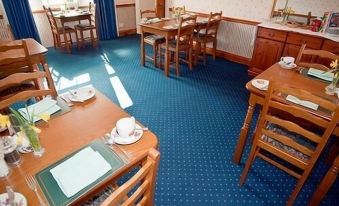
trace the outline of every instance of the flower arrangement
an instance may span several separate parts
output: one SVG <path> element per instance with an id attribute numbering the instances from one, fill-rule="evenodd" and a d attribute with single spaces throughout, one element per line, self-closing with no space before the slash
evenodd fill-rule
<path id="1" fill-rule="evenodd" d="M 36 127 L 34 121 L 34 117 L 38 117 L 42 119 L 42 120 L 46 122 L 50 119 L 50 115 L 48 114 L 43 114 L 35 115 L 33 110 L 32 114 L 29 113 L 27 106 L 26 105 L 26 110 L 28 117 L 28 119 L 24 118 L 19 112 L 11 108 L 10 107 L 11 114 L 7 115 L 4 115 L 0 114 L 0 126 L 9 128 L 11 127 L 15 128 L 19 128 L 25 135 L 29 141 L 36 156 L 40 156 L 43 154 L 44 150 L 41 145 L 39 140 L 38 135 L 41 131 L 40 129 Z M 11 118 L 15 123 L 16 124 L 12 125 L 11 124 Z M 19 133 L 17 134 L 21 134 L 23 133 Z"/>

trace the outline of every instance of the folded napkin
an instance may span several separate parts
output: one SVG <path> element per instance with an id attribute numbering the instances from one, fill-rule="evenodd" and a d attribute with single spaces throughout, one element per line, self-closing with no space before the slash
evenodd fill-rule
<path id="1" fill-rule="evenodd" d="M 334 76 L 334 74 L 330 72 L 324 72 L 324 71 L 312 68 L 309 69 L 307 74 L 327 81 L 332 81 Z"/>
<path id="2" fill-rule="evenodd" d="M 47 97 L 38 102 L 27 107 L 29 115 L 27 112 L 26 108 L 22 108 L 18 110 L 21 115 L 26 119 L 28 120 L 32 115 L 34 115 L 33 120 L 35 122 L 41 120 L 41 117 L 38 116 L 41 114 L 48 114 L 50 115 L 62 109 L 57 105 L 57 101 Z"/>
<path id="3" fill-rule="evenodd" d="M 112 169 L 111 165 L 101 156 L 101 154 L 95 151 L 90 147 L 86 147 L 62 163 L 50 170 L 51 173 L 59 186 L 63 192 L 68 198 L 74 195 L 89 185 L 94 182 L 105 174 Z"/>
<path id="4" fill-rule="evenodd" d="M 288 95 L 286 98 L 286 100 L 302 106 L 315 110 L 317 110 L 319 106 L 320 105 L 318 105 L 314 103 L 309 101 L 301 100 L 298 98 L 292 95 Z"/>

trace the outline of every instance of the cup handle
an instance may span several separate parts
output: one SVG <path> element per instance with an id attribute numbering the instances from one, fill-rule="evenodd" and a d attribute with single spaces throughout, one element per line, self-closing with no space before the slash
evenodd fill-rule
<path id="1" fill-rule="evenodd" d="M 283 59 L 285 58 L 281 57 L 280 61 L 283 62 Z"/>

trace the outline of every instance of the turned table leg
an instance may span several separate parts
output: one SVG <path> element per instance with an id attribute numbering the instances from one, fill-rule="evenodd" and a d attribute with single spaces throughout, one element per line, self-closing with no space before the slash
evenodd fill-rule
<path id="1" fill-rule="evenodd" d="M 250 96 L 248 109 L 247 112 L 245 119 L 245 120 L 241 129 L 238 141 L 233 156 L 233 162 L 237 164 L 239 164 L 240 163 L 244 148 L 246 143 L 248 132 L 253 115 L 255 104 L 255 99 L 253 95 L 251 94 Z"/>

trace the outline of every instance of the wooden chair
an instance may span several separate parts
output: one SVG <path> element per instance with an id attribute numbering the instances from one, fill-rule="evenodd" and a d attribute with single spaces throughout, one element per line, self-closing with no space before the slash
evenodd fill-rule
<path id="1" fill-rule="evenodd" d="M 45 11 L 49 22 L 53 37 L 54 47 L 55 48 L 60 48 L 65 47 L 68 52 L 70 52 L 70 48 L 73 43 L 72 41 L 71 34 L 76 32 L 75 31 L 74 29 L 67 26 L 62 27 L 58 26 L 57 22 L 50 8 L 46 8 L 44 5 L 43 8 Z"/>
<path id="2" fill-rule="evenodd" d="M 1 43 L 0 46 L 0 52 L 2 57 L 0 60 L 0 79 L 4 78 L 14 73 L 21 72 L 30 72 L 34 71 L 32 62 L 30 58 L 27 46 L 26 40 L 22 39 L 24 40 L 19 40 L 14 43 L 12 42 Z M 15 53 L 15 57 L 13 57 L 14 55 Z"/>
<path id="3" fill-rule="evenodd" d="M 289 88 L 279 87 L 271 82 L 266 96 L 265 103 L 262 110 L 252 145 L 251 151 L 240 179 L 240 185 L 244 184 L 249 170 L 256 157 L 259 157 L 298 179 L 296 186 L 288 200 L 287 205 L 292 205 L 303 186 L 309 175 L 319 156 L 323 150 L 335 127 L 339 119 L 339 107 L 334 103 L 305 91 Z M 327 121 L 316 115 L 313 110 L 287 102 L 284 98 L 288 95 L 292 95 L 302 100 L 310 101 L 318 105 L 320 110 L 328 111 L 328 114 L 331 115 L 331 120 Z M 311 130 L 295 122 L 306 122 L 312 125 Z M 283 116 L 289 115 L 288 118 L 282 118 L 272 114 L 276 112 L 286 114 Z"/>
<path id="4" fill-rule="evenodd" d="M 144 43 L 151 45 L 153 49 L 153 56 L 151 57 L 146 55 L 145 57 L 150 60 L 153 61 L 154 64 L 157 68 L 157 57 L 159 49 L 159 45 L 165 41 L 165 39 L 164 37 L 160 35 L 148 34 L 143 38 Z M 154 10 L 148 10 L 142 11 L 140 10 L 141 19 L 142 18 L 148 18 L 146 19 L 152 18 L 156 18 L 156 11 Z"/>
<path id="5" fill-rule="evenodd" d="M 216 57 L 217 41 L 217 35 L 222 15 L 222 11 L 219 13 L 213 13 L 211 12 L 208 18 L 208 22 L 206 28 L 207 29 L 202 29 L 201 31 L 197 31 L 195 35 L 194 40 L 197 46 L 196 50 L 199 52 L 195 55 L 200 55 L 202 49 L 202 53 L 204 64 L 206 64 L 206 52 L 207 44 L 209 43 L 213 43 L 213 50 L 212 52 L 214 61 Z"/>
<path id="6" fill-rule="evenodd" d="M 127 206 L 138 205 L 147 205 L 149 206 L 154 205 L 154 194 L 157 171 L 160 159 L 160 154 L 156 149 L 151 149 L 128 164 L 128 168 L 124 168 L 124 175 L 131 171 L 136 171 L 136 173 L 124 183 L 120 186 L 114 185 L 115 186 L 110 186 L 108 191 L 102 192 L 94 198 L 93 198 L 80 205 L 91 205 L 112 206 L 123 205 Z M 110 195 L 106 193 L 111 193 Z"/>
<path id="7" fill-rule="evenodd" d="M 309 206 L 315 206 L 320 205 L 321 202 L 324 197 L 336 180 L 337 177 L 339 172 L 339 155 L 337 155 L 336 159 L 335 159 L 333 164 L 326 174 L 324 178 L 322 180 L 320 184 L 314 193 L 309 203 Z"/>
<path id="8" fill-rule="evenodd" d="M 42 79 L 46 79 L 48 87 L 47 89 L 34 89 L 22 91 L 20 91 L 12 95 L 10 95 L 0 101 L 0 110 L 6 109 L 7 108 L 14 103 L 27 100 L 34 97 L 42 97 L 50 95 L 51 96 L 56 97 L 57 93 L 52 79 L 48 69 L 45 68 L 47 72 L 43 71 L 39 71 L 26 73 L 16 73 L 9 76 L 5 78 L 0 80 L 0 92 L 5 90 L 14 86 L 21 85 L 28 82 L 33 82 L 37 81 L 41 82 Z M 47 67 L 46 63 L 44 67 Z"/>
<path id="9" fill-rule="evenodd" d="M 96 48 L 97 42 L 97 32 L 96 26 L 95 5 L 91 5 L 93 4 L 90 2 L 89 3 L 89 11 L 91 14 L 91 19 L 90 21 L 86 23 L 81 23 L 79 20 L 79 24 L 75 25 L 75 30 L 77 42 L 77 45 L 78 49 L 79 49 L 84 46 L 85 41 L 91 41 L 93 48 Z M 90 37 L 86 38 L 84 37 L 84 33 L 85 31 L 89 31 L 90 35 Z M 78 36 L 78 32 L 80 33 L 80 37 Z M 95 36 L 94 34 L 95 32 Z"/>
<path id="10" fill-rule="evenodd" d="M 170 41 L 168 47 L 171 57 L 173 53 L 175 57 L 174 62 L 175 60 L 176 75 L 178 76 L 180 75 L 179 68 L 179 61 L 183 61 L 189 65 L 189 69 L 192 70 L 193 66 L 192 54 L 193 48 L 193 39 L 194 29 L 196 25 L 196 22 L 197 16 L 191 16 L 187 18 L 184 18 L 186 19 L 180 18 L 180 19 L 178 27 L 179 27 L 178 32 L 174 40 Z M 162 54 L 161 50 L 163 49 L 166 50 L 166 45 L 162 43 L 160 51 L 160 66 L 161 64 L 161 59 Z M 186 52 L 186 59 L 180 58 L 179 59 L 179 54 L 182 52 Z"/>
<path id="11" fill-rule="evenodd" d="M 339 55 L 334 54 L 328 51 L 322 50 L 318 50 L 306 49 L 306 44 L 303 44 L 298 55 L 296 59 L 296 64 L 299 66 L 303 67 L 310 68 L 310 67 L 326 71 L 331 70 L 330 65 L 330 63 L 334 60 L 338 59 L 339 61 Z"/>

